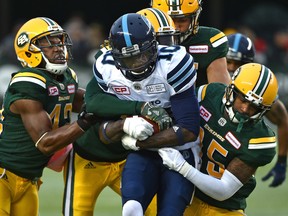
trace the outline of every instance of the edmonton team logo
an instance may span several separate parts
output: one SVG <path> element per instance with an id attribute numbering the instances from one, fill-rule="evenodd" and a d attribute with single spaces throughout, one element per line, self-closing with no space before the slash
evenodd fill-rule
<path id="1" fill-rule="evenodd" d="M 19 47 L 23 47 L 29 42 L 29 38 L 27 34 L 24 32 L 25 33 L 21 33 L 17 39 L 17 46 Z"/>

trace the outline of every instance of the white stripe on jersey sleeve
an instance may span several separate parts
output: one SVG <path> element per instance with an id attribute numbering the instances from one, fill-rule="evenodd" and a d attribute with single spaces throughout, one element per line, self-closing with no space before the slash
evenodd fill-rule
<path id="1" fill-rule="evenodd" d="M 46 88 L 46 84 L 42 81 L 38 79 L 31 77 L 17 77 L 15 78 L 11 81 L 10 86 L 14 83 L 24 81 L 34 83 L 44 88 L 45 90 Z"/>

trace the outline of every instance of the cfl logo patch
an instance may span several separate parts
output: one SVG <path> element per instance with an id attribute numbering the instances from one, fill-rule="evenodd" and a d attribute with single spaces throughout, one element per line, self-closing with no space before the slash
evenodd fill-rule
<path id="1" fill-rule="evenodd" d="M 212 116 L 210 112 L 207 110 L 201 105 L 200 108 L 200 116 L 207 122 L 208 122 L 211 116 Z"/>

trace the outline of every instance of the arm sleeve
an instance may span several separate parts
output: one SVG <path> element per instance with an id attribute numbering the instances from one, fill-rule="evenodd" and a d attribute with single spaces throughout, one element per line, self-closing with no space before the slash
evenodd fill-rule
<path id="1" fill-rule="evenodd" d="M 176 124 L 191 131 L 197 136 L 198 136 L 200 127 L 199 128 L 200 120 L 199 105 L 196 97 L 195 92 L 194 86 L 191 87 L 185 91 L 179 94 L 177 94 L 171 97 L 171 106 L 173 114 L 174 119 L 175 117 Z M 185 107 L 185 109 L 182 108 Z"/>
<path id="2" fill-rule="evenodd" d="M 143 106 L 143 102 L 133 101 L 122 100 L 111 94 L 107 93 L 104 92 L 99 86 L 97 80 L 93 77 L 86 87 L 85 100 L 87 112 L 92 112 L 102 117 L 110 117 L 108 118 L 118 117 L 122 115 L 140 115 L 141 109 L 142 104 Z"/>
<path id="3" fill-rule="evenodd" d="M 222 179 L 218 179 L 209 175 L 204 174 L 186 162 L 185 163 L 182 167 L 187 167 L 186 170 L 189 169 L 188 172 L 182 172 L 184 177 L 185 177 L 190 181 L 203 192 L 214 199 L 221 201 L 225 200 L 229 198 L 235 194 L 243 185 L 237 177 L 227 170 L 225 170 L 221 178 Z"/>

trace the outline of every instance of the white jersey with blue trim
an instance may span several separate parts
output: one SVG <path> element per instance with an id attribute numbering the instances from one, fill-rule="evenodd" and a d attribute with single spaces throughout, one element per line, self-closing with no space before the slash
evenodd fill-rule
<path id="1" fill-rule="evenodd" d="M 119 69 L 116 68 L 114 64 L 114 60 L 110 51 L 108 50 L 98 57 L 93 66 L 93 73 L 103 91 L 112 94 L 116 95 L 119 99 L 126 100 L 153 102 L 156 106 L 160 106 L 164 108 L 170 108 L 170 97 L 174 95 L 182 92 L 190 88 L 195 83 L 197 74 L 193 64 L 193 57 L 187 53 L 185 47 L 181 46 L 166 46 L 158 45 L 158 56 L 156 64 L 152 74 L 146 78 L 140 81 L 132 81 L 126 78 Z"/>
<path id="2" fill-rule="evenodd" d="M 187 53 L 185 47 L 181 46 L 166 46 L 158 45 L 158 55 L 155 67 L 151 75 L 140 81 L 132 81 L 126 78 L 119 69 L 115 66 L 111 51 L 108 50 L 103 52 L 96 60 L 93 66 L 93 71 L 94 75 L 97 80 L 99 85 L 103 90 L 105 92 L 116 95 L 119 99 L 136 101 L 151 102 L 156 106 L 167 108 L 171 108 L 170 97 L 174 95 L 185 91 L 195 84 L 197 74 L 194 65 L 193 57 Z M 175 149 L 182 150 L 191 148 L 193 144 L 190 142 L 180 146 L 175 146 Z M 149 149 L 153 151 L 157 149 Z"/>

